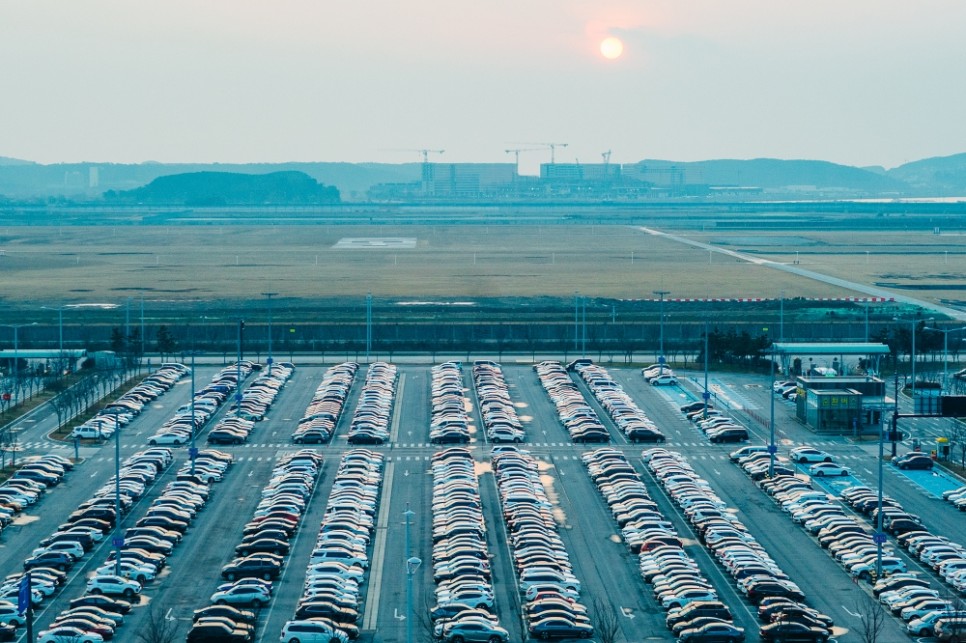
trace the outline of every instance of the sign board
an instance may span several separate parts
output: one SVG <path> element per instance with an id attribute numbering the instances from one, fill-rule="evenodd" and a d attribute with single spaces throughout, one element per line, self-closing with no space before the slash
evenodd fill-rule
<path id="1" fill-rule="evenodd" d="M 966 396 L 944 396 L 941 398 L 941 415 L 945 417 L 966 417 Z"/>
<path id="2" fill-rule="evenodd" d="M 879 532 L 873 533 L 873 543 L 878 544 L 885 544 L 887 541 L 887 537 L 885 533 Z"/>
<path id="3" fill-rule="evenodd" d="M 112 547 L 119 548 L 123 547 L 124 543 L 124 538 L 122 537 L 113 537 L 111 543 L 112 541 Z"/>
<path id="4" fill-rule="evenodd" d="M 31 581 L 31 577 L 30 573 L 25 573 L 19 584 L 18 591 L 18 611 L 21 615 L 25 614 L 31 605 L 32 592 Z"/>
<path id="5" fill-rule="evenodd" d="M 199 451 L 200 450 L 196 447 L 189 447 L 188 452 L 189 458 L 193 460 L 197 458 Z"/>

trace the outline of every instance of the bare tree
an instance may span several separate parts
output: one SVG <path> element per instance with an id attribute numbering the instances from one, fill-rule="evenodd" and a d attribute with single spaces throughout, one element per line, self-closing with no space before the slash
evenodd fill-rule
<path id="1" fill-rule="evenodd" d="M 142 643 L 174 643 L 177 638 L 178 631 L 177 620 L 166 618 L 162 611 L 162 608 L 152 608 L 146 616 L 136 634 L 136 640 Z"/>
<path id="2" fill-rule="evenodd" d="M 954 419 L 948 426 L 948 435 L 950 443 L 951 456 L 958 451 L 960 466 L 966 467 L 966 423 Z"/>
<path id="3" fill-rule="evenodd" d="M 888 616 L 885 610 L 881 604 L 868 595 L 863 593 L 856 600 L 855 611 L 858 615 L 859 623 L 856 633 L 863 643 L 877 643 Z"/>
<path id="4" fill-rule="evenodd" d="M 58 429 L 61 428 L 68 417 L 73 403 L 72 399 L 74 395 L 72 389 L 67 389 L 57 395 L 50 400 L 50 404 L 54 409 L 58 419 Z"/>
<path id="5" fill-rule="evenodd" d="M 592 608 L 594 616 L 594 626 L 595 638 L 602 643 L 615 643 L 622 638 L 622 633 L 620 627 L 620 623 L 614 607 L 610 602 L 599 597 L 595 597 Z"/>

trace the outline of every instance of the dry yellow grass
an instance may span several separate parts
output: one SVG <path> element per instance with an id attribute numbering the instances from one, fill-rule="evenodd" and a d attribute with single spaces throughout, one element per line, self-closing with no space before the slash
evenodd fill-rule
<path id="1" fill-rule="evenodd" d="M 249 299 L 269 290 L 287 298 L 358 297 L 370 290 L 377 297 L 469 299 L 491 297 L 570 297 L 574 291 L 596 298 L 642 298 L 661 288 L 673 297 L 779 297 L 840 297 L 856 293 L 715 254 L 655 237 L 626 226 L 337 226 L 29 227 L 5 228 L 0 235 L 0 271 L 5 301 L 17 305 L 53 302 L 117 302 L 129 296 L 143 296 L 146 300 L 179 302 Z M 691 238 L 791 264 L 797 251 L 801 267 L 863 283 L 889 282 L 964 284 L 966 260 L 959 237 L 927 234 L 788 231 L 779 233 L 739 232 L 683 233 Z M 418 240 L 414 249 L 334 249 L 335 243 L 346 237 L 406 237 Z M 962 298 L 962 290 L 900 291 L 934 301 L 944 298 Z"/>

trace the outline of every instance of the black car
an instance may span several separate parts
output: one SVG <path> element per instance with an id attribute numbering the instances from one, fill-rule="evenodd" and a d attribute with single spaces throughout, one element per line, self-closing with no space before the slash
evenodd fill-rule
<path id="1" fill-rule="evenodd" d="M 355 609 L 347 607 L 343 607 L 329 601 L 316 600 L 302 601 L 297 607 L 295 614 L 295 620 L 305 620 L 317 617 L 323 617 L 339 623 L 354 623 L 359 619 L 359 614 Z"/>
<path id="2" fill-rule="evenodd" d="M 682 608 L 670 611 L 665 621 L 669 629 L 676 624 L 693 618 L 699 616 L 711 616 L 731 622 L 732 618 L 729 608 L 719 601 L 696 601 L 688 604 Z"/>
<path id="3" fill-rule="evenodd" d="M 719 623 L 710 623 L 697 628 L 682 630 L 678 636 L 678 641 L 682 642 L 693 643 L 705 642 L 708 643 L 737 643 L 745 640 L 744 630 L 729 623 L 721 622 Z"/>
<path id="4" fill-rule="evenodd" d="M 629 440 L 634 443 L 645 442 L 662 443 L 666 441 L 666 436 L 661 432 L 657 430 L 643 427 L 636 427 L 627 430 L 626 435 Z"/>
<path id="5" fill-rule="evenodd" d="M 74 558 L 68 554 L 63 552 L 51 551 L 46 551 L 24 560 L 23 566 L 26 571 L 38 567 L 52 567 L 61 571 L 66 570 L 72 567 L 74 563 Z"/>
<path id="6" fill-rule="evenodd" d="M 738 442 L 748 441 L 749 437 L 746 429 L 734 427 L 729 427 L 713 431 L 709 433 L 709 440 L 713 443 Z"/>
<path id="7" fill-rule="evenodd" d="M 201 609 L 195 610 L 193 614 L 193 621 L 197 621 L 202 618 L 215 617 L 227 618 L 233 621 L 243 623 L 254 624 L 256 620 L 256 614 L 250 610 L 241 609 L 228 605 L 212 605 Z"/>
<path id="8" fill-rule="evenodd" d="M 225 565 L 222 569 L 221 576 L 227 580 L 232 581 L 239 578 L 261 578 L 267 580 L 276 579 L 281 571 L 281 563 L 276 560 L 262 556 L 252 556 L 250 557 L 236 559 Z"/>
<path id="9" fill-rule="evenodd" d="M 816 627 L 797 622 L 774 622 L 761 627 L 760 634 L 763 641 L 801 642 L 824 643 L 830 636 L 830 631 L 822 627 Z"/>
<path id="10" fill-rule="evenodd" d="M 590 638 L 594 631 L 592 626 L 584 623 L 564 618 L 552 617 L 529 622 L 528 630 L 532 637 L 541 639 L 562 638 Z"/>
<path id="11" fill-rule="evenodd" d="M 892 464 L 900 469 L 909 470 L 931 470 L 934 465 L 933 460 L 928 456 L 924 454 L 916 452 L 911 452 L 892 460 Z"/>
<path id="12" fill-rule="evenodd" d="M 70 608 L 89 606 L 99 607 L 104 610 L 123 615 L 131 611 L 132 604 L 128 601 L 99 594 L 90 594 L 71 600 L 69 603 Z"/>
<path id="13" fill-rule="evenodd" d="M 203 623 L 195 624 L 189 631 L 186 639 L 188 642 L 211 643 L 248 643 L 251 639 L 250 632 L 247 630 L 232 628 L 226 624 L 218 623 Z"/>

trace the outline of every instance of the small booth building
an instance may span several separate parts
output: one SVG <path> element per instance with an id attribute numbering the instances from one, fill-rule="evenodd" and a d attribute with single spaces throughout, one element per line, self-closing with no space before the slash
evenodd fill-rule
<path id="1" fill-rule="evenodd" d="M 886 395 L 886 383 L 876 376 L 881 356 L 889 353 L 888 345 L 876 343 L 774 343 L 771 350 L 785 373 L 794 374 L 798 387 L 796 393 L 796 417 L 817 433 L 859 436 L 863 434 L 877 434 L 881 428 L 885 411 L 893 406 L 894 400 Z M 832 366 L 816 366 L 814 360 L 819 357 L 831 359 Z M 802 364 L 801 369 L 791 368 L 792 364 Z"/>

